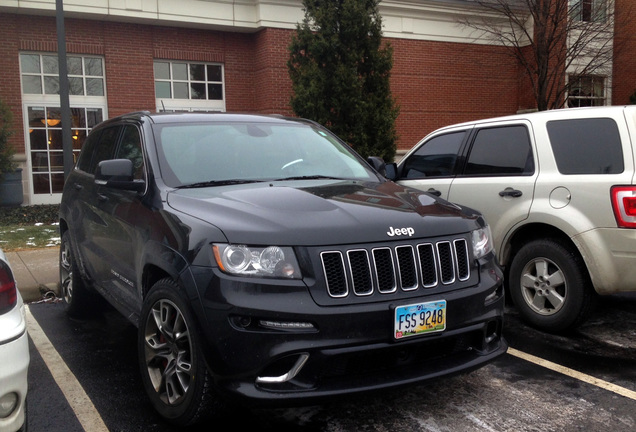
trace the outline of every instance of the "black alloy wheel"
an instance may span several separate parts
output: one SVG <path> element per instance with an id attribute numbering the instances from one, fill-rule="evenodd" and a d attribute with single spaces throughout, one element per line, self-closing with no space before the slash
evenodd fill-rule
<path id="1" fill-rule="evenodd" d="M 83 317 L 89 315 L 96 304 L 96 295 L 88 286 L 82 278 L 79 271 L 72 245 L 69 231 L 65 231 L 62 236 L 59 254 L 59 271 L 62 297 L 66 307 L 66 311 L 69 316 L 78 317 Z"/>
<path id="2" fill-rule="evenodd" d="M 169 422 L 181 426 L 188 426 L 199 422 L 205 417 L 212 416 L 220 411 L 220 403 L 213 390 L 211 377 L 201 353 L 201 340 L 193 315 L 187 302 L 183 297 L 176 283 L 170 279 L 163 279 L 155 284 L 146 298 L 142 311 L 138 336 L 139 361 L 144 387 L 156 411 Z"/>

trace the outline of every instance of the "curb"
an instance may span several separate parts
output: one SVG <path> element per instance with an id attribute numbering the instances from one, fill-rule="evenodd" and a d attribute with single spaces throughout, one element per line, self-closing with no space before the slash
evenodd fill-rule
<path id="1" fill-rule="evenodd" d="M 5 254 L 14 274 L 18 289 L 25 303 L 37 301 L 54 296 L 59 297 L 60 292 L 58 258 L 59 260 L 59 247 L 51 247 L 40 249 L 29 249 L 17 251 L 5 251 Z"/>

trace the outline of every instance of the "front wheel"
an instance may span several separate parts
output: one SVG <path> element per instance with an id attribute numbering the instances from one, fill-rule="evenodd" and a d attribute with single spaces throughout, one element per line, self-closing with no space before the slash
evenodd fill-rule
<path id="1" fill-rule="evenodd" d="M 178 285 L 170 279 L 165 279 L 155 283 L 144 302 L 138 333 L 138 352 L 143 385 L 156 411 L 167 420 L 178 426 L 187 426 L 195 424 L 205 417 L 212 416 L 220 410 L 220 403 L 213 391 L 210 373 L 202 356 L 201 339 L 193 314 L 188 303 L 181 294 Z"/>
<path id="2" fill-rule="evenodd" d="M 566 331 L 579 325 L 588 317 L 593 305 L 594 290 L 586 268 L 579 254 L 569 246 L 551 239 L 540 239 L 528 243 L 521 248 L 512 260 L 509 275 L 509 285 L 511 297 L 521 316 L 526 322 L 542 330 L 556 333 Z"/>

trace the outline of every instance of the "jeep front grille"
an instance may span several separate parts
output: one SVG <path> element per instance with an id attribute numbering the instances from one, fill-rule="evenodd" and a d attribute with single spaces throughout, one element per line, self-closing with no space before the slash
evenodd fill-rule
<path id="1" fill-rule="evenodd" d="M 368 250 L 359 248 L 342 251 L 325 251 L 320 254 L 328 292 L 331 297 L 347 297 L 351 291 L 357 296 L 371 295 L 376 290 L 382 294 L 392 293 L 398 290 L 407 291 L 415 290 L 419 287 L 432 288 L 440 285 L 449 285 L 457 281 L 464 281 L 470 278 L 470 271 L 467 240 L 457 239 L 453 241 L 443 241 L 413 245 L 401 245 L 393 247 L 379 247 Z"/>

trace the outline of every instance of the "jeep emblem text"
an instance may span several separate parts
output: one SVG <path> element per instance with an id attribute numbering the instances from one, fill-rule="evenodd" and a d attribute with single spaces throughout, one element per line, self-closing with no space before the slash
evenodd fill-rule
<path id="1" fill-rule="evenodd" d="M 415 230 L 411 227 L 401 228 L 388 227 L 390 228 L 387 234 L 392 237 L 393 236 L 408 235 L 409 237 L 414 235 Z"/>

